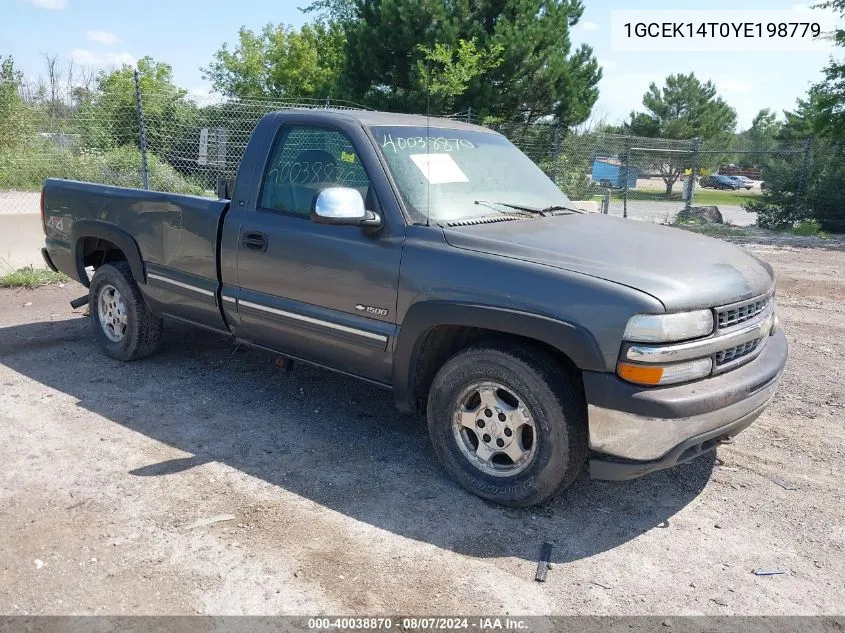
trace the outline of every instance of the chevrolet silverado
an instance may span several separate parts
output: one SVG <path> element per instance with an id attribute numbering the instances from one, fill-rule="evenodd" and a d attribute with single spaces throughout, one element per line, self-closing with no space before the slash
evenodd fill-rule
<path id="1" fill-rule="evenodd" d="M 604 479 L 628 479 L 690 460 L 735 435 L 758 417 L 774 394 L 787 357 L 787 341 L 777 325 L 772 267 L 737 246 L 682 230 L 581 211 L 528 158 L 500 134 L 482 127 L 444 119 L 364 111 L 289 110 L 268 114 L 258 124 L 247 145 L 229 199 L 215 199 L 52 179 L 45 181 L 42 197 L 46 263 L 86 285 L 93 334 L 107 355 L 127 362 L 153 353 L 161 341 L 164 316 L 229 335 L 235 340 L 366 380 L 391 390 L 398 409 L 424 414 L 436 453 L 451 476 L 474 494 L 505 505 L 524 506 L 545 502 L 571 484 L 588 465 L 591 476 Z"/>

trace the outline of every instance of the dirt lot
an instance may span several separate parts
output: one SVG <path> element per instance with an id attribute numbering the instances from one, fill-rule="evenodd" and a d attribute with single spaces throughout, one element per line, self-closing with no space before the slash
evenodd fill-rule
<path id="1" fill-rule="evenodd" d="M 842 614 L 845 603 L 845 371 L 845 249 L 755 244 L 748 247 L 775 266 L 779 277 L 779 312 L 792 349 L 786 376 L 772 405 L 752 427 L 716 455 L 626 484 L 580 481 L 563 498 L 543 508 L 519 511 L 490 506 L 453 485 L 438 467 L 420 419 L 395 413 L 389 393 L 301 364 L 285 375 L 266 353 L 234 348 L 226 339 L 170 324 L 163 351 L 147 361 L 124 365 L 103 357 L 95 348 L 87 320 L 66 303 L 80 294 L 80 286 L 0 293 L 0 614 L 318 613 L 395 614 Z M 544 585 L 533 581 L 538 551 L 545 540 L 554 542 L 553 566 Z M 197 520 L 228 514 L 235 519 L 192 528 Z M 771 577 L 752 574 L 758 568 L 785 572 Z"/>

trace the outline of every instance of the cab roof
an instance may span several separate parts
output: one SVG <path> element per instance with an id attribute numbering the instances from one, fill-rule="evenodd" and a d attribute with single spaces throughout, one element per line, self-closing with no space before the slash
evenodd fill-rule
<path id="1" fill-rule="evenodd" d="M 364 127 L 387 126 L 427 127 L 443 129 L 465 130 L 496 134 L 492 129 L 462 121 L 416 114 L 406 114 L 366 110 L 339 109 L 328 108 L 324 109 L 307 109 L 307 111 L 329 118 L 341 118 L 358 120 Z"/>

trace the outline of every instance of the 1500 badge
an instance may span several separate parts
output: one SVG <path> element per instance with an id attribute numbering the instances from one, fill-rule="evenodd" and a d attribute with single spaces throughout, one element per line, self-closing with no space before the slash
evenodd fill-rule
<path id="1" fill-rule="evenodd" d="M 355 307 L 356 311 L 363 312 L 377 316 L 387 316 L 388 312 L 387 309 L 370 306 L 368 306 L 361 304 L 357 304 Z"/>

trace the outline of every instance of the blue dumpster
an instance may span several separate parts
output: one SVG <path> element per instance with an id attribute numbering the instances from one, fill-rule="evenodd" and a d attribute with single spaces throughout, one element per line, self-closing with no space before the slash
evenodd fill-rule
<path id="1" fill-rule="evenodd" d="M 603 158 L 601 159 L 595 159 L 592 164 L 591 179 L 602 186 L 614 188 L 625 188 L 625 183 L 626 169 L 620 160 L 613 158 Z M 636 167 L 630 166 L 627 169 L 627 175 L 628 189 L 634 189 L 637 183 L 638 171 Z"/>

